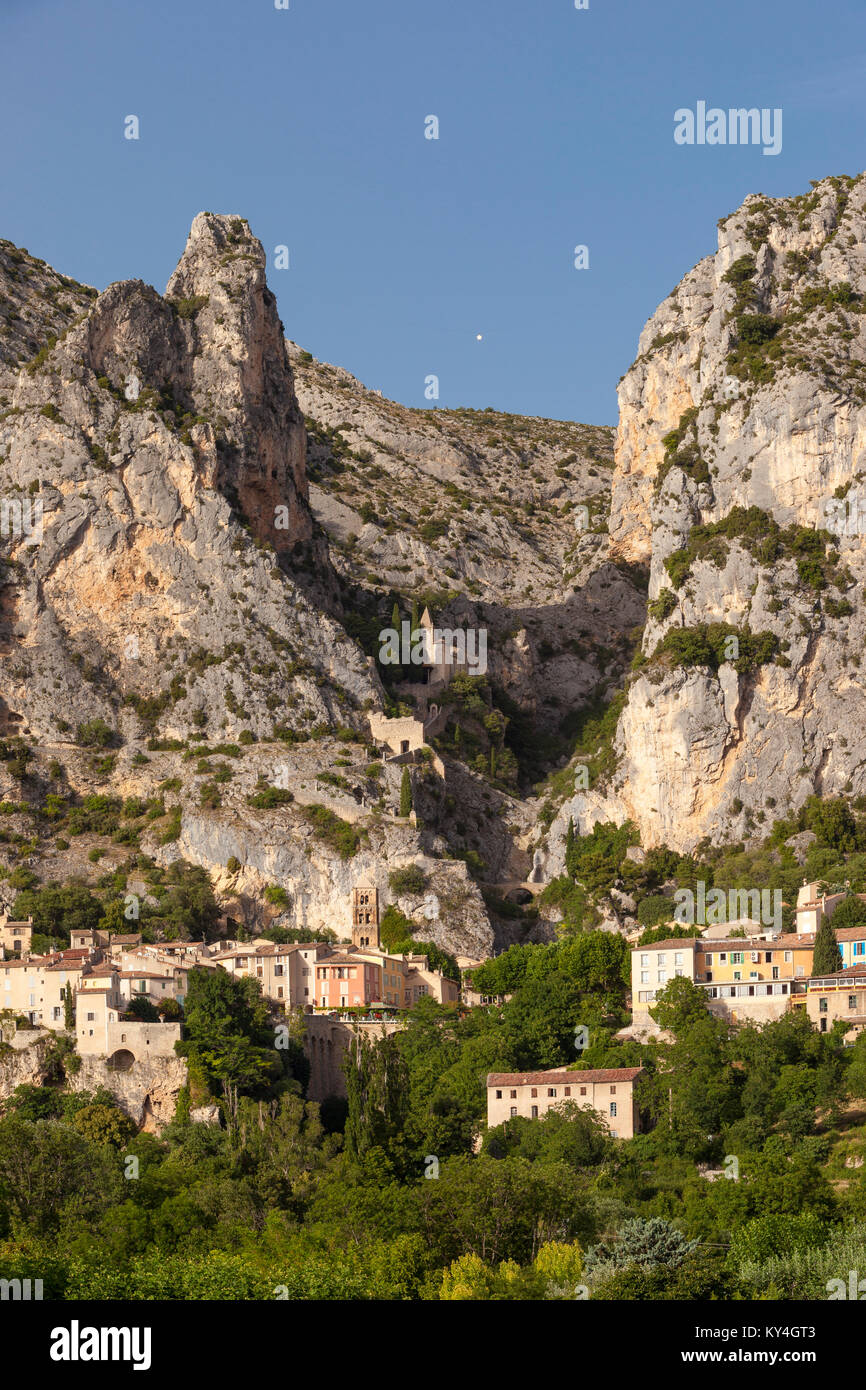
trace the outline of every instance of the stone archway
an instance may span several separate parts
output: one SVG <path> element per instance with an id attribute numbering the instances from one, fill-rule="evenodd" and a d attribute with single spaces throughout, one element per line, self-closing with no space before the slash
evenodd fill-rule
<path id="1" fill-rule="evenodd" d="M 129 1071 L 134 1064 L 136 1059 L 133 1053 L 125 1048 L 120 1048 L 113 1053 L 108 1059 L 107 1064 L 107 1069 L 113 1071 Z"/>

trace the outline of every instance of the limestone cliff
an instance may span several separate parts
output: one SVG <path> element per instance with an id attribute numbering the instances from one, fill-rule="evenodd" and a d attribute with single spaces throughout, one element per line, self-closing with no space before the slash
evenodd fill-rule
<path id="1" fill-rule="evenodd" d="M 585 825 L 602 814 L 636 821 L 646 844 L 664 842 L 684 850 L 706 836 L 714 840 L 745 837 L 811 794 L 857 796 L 866 791 L 866 763 L 857 734 L 863 710 L 864 578 L 862 503 L 866 467 L 866 177 L 824 179 L 802 198 L 750 197 L 718 226 L 718 251 L 698 264 L 654 314 L 641 334 L 637 359 L 621 383 L 609 530 L 613 555 L 650 562 L 649 614 L 642 647 L 644 662 L 633 679 L 617 733 L 618 770 L 606 798 L 578 797 L 564 809 L 550 839 L 559 848 L 569 812 Z"/>

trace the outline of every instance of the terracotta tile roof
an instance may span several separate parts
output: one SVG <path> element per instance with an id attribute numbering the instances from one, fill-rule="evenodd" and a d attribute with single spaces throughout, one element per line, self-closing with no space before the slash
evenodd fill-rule
<path id="1" fill-rule="evenodd" d="M 839 971 L 827 974 L 812 975 L 809 979 L 810 985 L 814 980 L 848 981 L 861 978 L 866 985 L 866 961 L 860 964 L 855 964 Z"/>
<path id="2" fill-rule="evenodd" d="M 642 952 L 689 948 L 694 947 L 704 952 L 732 949 L 790 949 L 814 945 L 815 935 L 807 933 L 801 934 L 790 933 L 773 938 L 757 937 L 731 938 L 720 938 L 716 939 L 699 937 L 681 938 L 672 938 L 642 946 L 636 945 L 632 948 L 632 952 Z M 837 932 L 838 937 L 848 939 L 845 931 L 853 931 L 857 940 L 861 936 L 866 937 L 866 926 L 860 929 L 842 929 Z"/>
<path id="3" fill-rule="evenodd" d="M 632 950 L 637 951 L 659 950 L 676 948 L 678 949 L 695 947 L 701 943 L 701 937 L 691 937 L 687 938 L 672 938 L 642 946 L 635 946 Z"/>
<path id="4" fill-rule="evenodd" d="M 487 1077 L 487 1086 L 506 1086 L 517 1087 L 527 1085 L 547 1085 L 555 1083 L 570 1084 L 599 1084 L 634 1081 L 644 1071 L 640 1066 L 630 1068 L 585 1070 L 571 1070 L 556 1068 L 551 1070 L 522 1073 L 490 1073 Z"/>

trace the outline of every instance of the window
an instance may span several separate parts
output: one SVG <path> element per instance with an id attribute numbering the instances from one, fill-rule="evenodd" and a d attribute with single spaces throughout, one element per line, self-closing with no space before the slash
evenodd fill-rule
<path id="1" fill-rule="evenodd" d="M 610 1089 L 610 1093 L 611 1095 L 616 1094 L 616 1086 L 611 1084 Z"/>
<path id="2" fill-rule="evenodd" d="M 91 1022 L 95 1021 L 95 1014 L 92 1012 L 88 1012 L 86 1016 L 87 1022 Z"/>
<path id="3" fill-rule="evenodd" d="M 657 982 L 663 985 L 666 981 L 666 970 L 660 968 L 657 972 Z"/>
<path id="4" fill-rule="evenodd" d="M 683 952 L 675 952 L 675 966 L 683 966 Z"/>
<path id="5" fill-rule="evenodd" d="M 645 984 L 649 984 L 649 977 L 650 973 L 649 970 L 642 970 L 640 973 L 640 983 Z"/>
<path id="6" fill-rule="evenodd" d="M 856 1009 L 857 1005 L 857 995 L 848 995 L 848 1009 L 852 1010 Z"/>
<path id="7" fill-rule="evenodd" d="M 571 1087 L 567 1085 L 564 1089 L 564 1094 L 567 1098 L 571 1096 Z"/>
<path id="8" fill-rule="evenodd" d="M 555 1088 L 548 1088 L 548 1098 L 556 1098 L 557 1093 Z"/>
<path id="9" fill-rule="evenodd" d="M 611 1118 L 615 1118 L 617 1115 L 617 1102 L 610 1102 L 609 1109 L 609 1113 Z"/>
<path id="10" fill-rule="evenodd" d="M 531 1118 L 536 1119 L 538 1118 L 539 1110 L 537 1105 L 533 1105 L 531 1108 Z"/>
<path id="11" fill-rule="evenodd" d="M 515 1099 L 517 1098 L 517 1090 L 513 1088 L 510 1092 L 510 1098 Z"/>
<path id="12" fill-rule="evenodd" d="M 828 1011 L 828 1000 L 825 998 L 821 998 L 819 1002 L 819 1012 L 822 1014 L 826 1014 Z"/>
<path id="13" fill-rule="evenodd" d="M 657 960 L 657 965 L 660 967 L 664 967 L 666 964 L 666 953 L 662 952 L 664 953 L 659 953 Z"/>
<path id="14" fill-rule="evenodd" d="M 861 956 L 866 955 L 866 941 L 858 941 L 853 943 L 853 954 L 856 956 Z"/>
<path id="15" fill-rule="evenodd" d="M 641 966 L 649 966 L 650 962 L 648 953 L 642 953 L 640 962 Z"/>
<path id="16" fill-rule="evenodd" d="M 536 1098 L 538 1093 L 536 1087 L 532 1087 L 531 1090 L 531 1096 L 532 1098 Z"/>
<path id="17" fill-rule="evenodd" d="M 496 1099 L 502 1099 L 502 1094 L 503 1094 L 501 1089 L 497 1089 L 496 1092 Z"/>
<path id="18" fill-rule="evenodd" d="M 744 964 L 744 953 L 740 951 L 738 952 L 730 952 L 730 964 Z"/>
<path id="19" fill-rule="evenodd" d="M 580 1089 L 580 1094 L 584 1097 L 587 1093 L 587 1089 L 584 1085 Z"/>
<path id="20" fill-rule="evenodd" d="M 784 953 L 784 961 L 789 964 L 792 960 L 792 951 L 786 950 Z"/>
<path id="21" fill-rule="evenodd" d="M 516 1117 L 518 1112 L 516 1106 L 510 1106 L 510 1117 Z"/>
<path id="22" fill-rule="evenodd" d="M 722 964 L 727 962 L 727 952 L 719 952 L 719 963 Z"/>
<path id="23" fill-rule="evenodd" d="M 742 978 L 742 972 L 736 969 L 733 973 L 733 979 L 736 981 L 740 981 Z"/>

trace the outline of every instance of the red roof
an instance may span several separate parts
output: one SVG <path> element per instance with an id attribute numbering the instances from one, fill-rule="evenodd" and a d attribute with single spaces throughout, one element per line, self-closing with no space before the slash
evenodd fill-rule
<path id="1" fill-rule="evenodd" d="M 633 1082 L 644 1071 L 640 1066 L 616 1069 L 596 1069 L 572 1070 L 559 1068 L 543 1071 L 524 1073 L 490 1073 L 487 1077 L 487 1086 L 517 1086 L 558 1083 L 569 1084 L 574 1083 L 589 1084 L 625 1082 Z"/>

